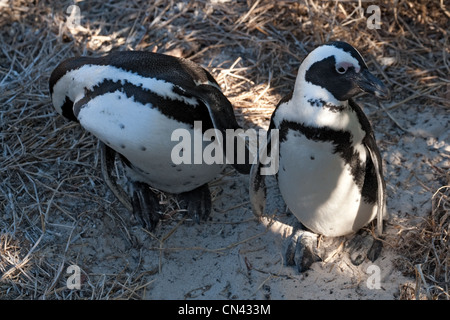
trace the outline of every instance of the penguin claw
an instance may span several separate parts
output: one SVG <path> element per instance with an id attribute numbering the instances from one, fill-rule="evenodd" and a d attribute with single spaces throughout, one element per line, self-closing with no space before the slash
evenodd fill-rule
<path id="1" fill-rule="evenodd" d="M 193 219 L 195 223 L 200 223 L 201 220 L 206 220 L 209 216 L 211 212 L 212 205 L 211 201 L 211 197 L 209 188 L 207 184 L 206 184 L 191 191 L 182 193 L 178 195 L 182 208 L 187 209 L 189 216 Z"/>
<path id="2" fill-rule="evenodd" d="M 313 263 L 321 260 L 316 252 L 317 240 L 317 235 L 311 232 L 305 230 L 299 229 L 295 230 L 296 228 L 294 226 L 294 232 L 287 241 L 287 245 L 285 251 L 286 265 L 291 266 L 295 266 L 300 274 L 308 270 Z"/>
<path id="3" fill-rule="evenodd" d="M 148 185 L 144 183 L 140 182 L 130 182 L 132 195 L 131 199 L 133 210 L 133 214 L 137 219 L 144 227 L 150 231 L 154 230 L 157 225 L 159 221 L 160 217 L 159 213 L 160 209 L 159 201 L 156 195 L 150 190 Z"/>
<path id="4" fill-rule="evenodd" d="M 367 258 L 373 262 L 378 258 L 382 250 L 382 243 L 380 240 L 374 239 L 372 235 L 366 231 L 360 231 L 351 239 L 346 242 L 345 247 L 346 250 L 349 254 L 351 262 L 356 266 L 360 265 Z"/>

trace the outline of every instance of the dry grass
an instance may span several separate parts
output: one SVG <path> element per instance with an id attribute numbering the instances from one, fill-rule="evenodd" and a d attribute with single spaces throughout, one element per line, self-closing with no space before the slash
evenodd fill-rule
<path id="1" fill-rule="evenodd" d="M 449 8 L 444 7 L 443 1 L 380 1 L 382 25 L 380 30 L 369 30 L 366 25 L 368 14 L 362 15 L 357 2 L 311 1 L 212 1 L 202 0 L 185 2 L 161 1 L 85 1 L 77 3 L 81 10 L 81 26 L 68 29 L 66 10 L 72 1 L 44 1 L 0 0 L 0 142 L 0 298 L 65 299 L 88 298 L 96 299 L 143 298 L 148 283 L 144 273 L 84 274 L 89 290 L 81 292 L 66 290 L 61 275 L 67 267 L 82 257 L 69 253 L 68 249 L 76 238 L 83 234 L 82 223 L 94 218 L 96 212 L 104 212 L 116 221 L 123 233 L 129 234 L 127 225 L 117 211 L 120 206 L 116 201 L 105 201 L 96 152 L 96 141 L 77 126 L 56 115 L 50 103 L 48 92 L 48 78 L 53 68 L 66 57 L 83 54 L 90 55 L 117 49 L 147 50 L 183 56 L 200 63 L 211 71 L 237 109 L 238 119 L 244 126 L 265 126 L 277 101 L 292 88 L 301 59 L 318 44 L 335 39 L 346 40 L 354 44 L 365 57 L 370 69 L 375 70 L 392 90 L 395 100 L 382 111 L 372 113 L 373 121 L 390 115 L 390 111 L 411 103 L 429 108 L 449 108 Z M 402 242 L 396 245 L 407 263 L 406 273 L 417 274 L 418 281 L 415 290 L 426 289 L 426 298 L 449 299 L 449 263 L 448 242 L 450 189 L 445 186 L 434 195 L 432 212 L 420 226 L 402 229 Z M 430 168 L 435 175 L 445 180 L 446 168 Z M 57 243 L 60 238 L 69 239 L 64 243 Z M 53 226 L 60 226 L 59 233 L 54 231 Z"/>
<path id="2" fill-rule="evenodd" d="M 419 224 L 406 232 L 404 236 L 399 238 L 398 250 L 404 255 L 397 262 L 397 267 L 412 276 L 416 276 L 416 285 L 410 298 L 443 299 L 450 299 L 450 293 L 449 289 L 450 285 L 450 258 L 449 247 L 450 225 L 450 186 L 444 186 L 437 191 L 433 197 L 433 204 L 431 214 Z"/>

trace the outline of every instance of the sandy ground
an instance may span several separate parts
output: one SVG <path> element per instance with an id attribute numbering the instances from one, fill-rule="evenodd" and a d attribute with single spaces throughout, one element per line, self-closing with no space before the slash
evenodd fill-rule
<path id="1" fill-rule="evenodd" d="M 98 288 L 107 289 L 115 279 L 125 278 L 142 283 L 144 290 L 139 294 L 146 299 L 399 299 L 400 289 L 411 285 L 415 280 L 403 276 L 392 263 L 400 254 L 390 247 L 400 235 L 406 220 L 410 227 L 416 217 L 424 217 L 430 210 L 432 193 L 441 185 L 442 181 L 434 181 L 435 185 L 424 189 L 422 180 L 431 180 L 429 166 L 448 166 L 448 159 L 442 156 L 450 152 L 448 126 L 450 114 L 429 114 L 425 108 L 417 105 L 417 109 L 401 107 L 389 113 L 403 126 L 408 127 L 410 132 L 406 134 L 391 120 L 375 109 L 365 109 L 371 115 L 385 162 L 389 212 L 392 218 L 387 226 L 387 239 L 381 257 L 373 263 L 367 260 L 357 268 L 350 262 L 347 254 L 341 245 L 345 238 L 323 239 L 320 245 L 325 246 L 327 254 L 323 262 L 316 262 L 309 271 L 299 274 L 294 268 L 285 266 L 283 256 L 283 243 L 290 234 L 293 218 L 286 211 L 274 179 L 269 179 L 268 213 L 274 214 L 274 223 L 270 224 L 256 221 L 250 209 L 248 194 L 248 176 L 238 174 L 231 167 L 226 169 L 224 175 L 211 183 L 214 210 L 208 221 L 198 224 L 183 219 L 180 213 L 161 223 L 153 234 L 144 231 L 103 186 L 107 196 L 102 208 L 80 215 L 78 220 L 69 225 L 58 216 L 48 216 L 47 231 L 55 236 L 47 241 L 67 246 L 64 264 L 78 264 L 82 273 L 82 289 L 77 294 L 83 297 L 83 288 L 98 292 Z M 76 238 L 70 238 L 72 234 L 81 235 Z M 62 280 L 70 275 L 62 273 Z"/>

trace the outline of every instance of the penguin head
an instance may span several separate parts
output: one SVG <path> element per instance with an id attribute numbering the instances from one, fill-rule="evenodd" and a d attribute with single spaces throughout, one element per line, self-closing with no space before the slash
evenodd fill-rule
<path id="1" fill-rule="evenodd" d="M 337 101 L 346 101 L 362 91 L 374 94 L 377 98 L 388 99 L 390 95 L 386 86 L 372 74 L 369 71 L 367 66 L 359 52 L 347 42 L 334 41 L 318 47 L 309 54 L 301 64 L 296 84 L 303 81 L 314 86 L 315 90 L 319 91 L 327 90 Z"/>
<path id="2" fill-rule="evenodd" d="M 52 93 L 52 98 L 53 104 L 57 112 L 63 116 L 67 119 L 75 122 L 79 122 L 73 111 L 74 102 L 67 97 L 67 95 L 64 99 L 63 104 L 59 105 L 55 103 L 56 99 L 54 98 Z"/>
<path id="3" fill-rule="evenodd" d="M 72 121 L 79 122 L 74 114 L 73 109 L 74 101 L 69 97 L 69 93 L 71 86 L 73 87 L 73 78 L 72 81 L 64 80 L 59 82 L 67 72 L 69 70 L 74 67 L 72 65 L 76 58 L 69 58 L 58 65 L 53 71 L 50 77 L 49 82 L 49 90 L 53 105 L 55 109 L 58 113 L 62 115 L 66 118 Z"/>

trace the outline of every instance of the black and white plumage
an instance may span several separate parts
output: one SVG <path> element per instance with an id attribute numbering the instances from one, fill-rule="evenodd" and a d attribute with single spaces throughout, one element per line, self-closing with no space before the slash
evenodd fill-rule
<path id="1" fill-rule="evenodd" d="M 87 57 L 79 57 L 67 59 L 57 66 L 50 78 L 50 92 L 53 104 L 57 111 L 65 117 L 78 123 L 107 146 L 102 144 L 102 172 L 107 183 L 119 199 L 141 219 L 148 228 L 153 229 L 159 220 L 158 212 L 158 201 L 147 185 L 162 191 L 177 194 L 188 203 L 188 210 L 197 219 L 206 218 L 211 208 L 211 201 L 207 183 L 219 174 L 224 167 L 222 163 L 203 164 L 174 164 L 171 159 L 171 152 L 178 141 L 171 141 L 172 132 L 177 129 L 186 129 L 194 136 L 194 121 L 201 121 L 203 131 L 214 128 L 224 133 L 226 129 L 235 129 L 239 128 L 231 105 L 210 73 L 198 65 L 188 60 L 161 54 L 135 51 L 118 51 L 99 58 Z M 127 170 L 126 174 L 130 183 L 131 203 L 111 177 L 111 170 L 116 152 L 120 155 Z M 238 171 L 245 173 L 250 172 L 250 165 L 232 162 Z M 203 142 L 202 148 L 213 142 Z"/>
<path id="2" fill-rule="evenodd" d="M 332 42 L 315 48 L 304 60 L 299 69 L 294 89 L 291 94 L 281 100 L 272 115 L 269 130 L 279 129 L 279 141 L 269 141 L 267 146 L 269 150 L 274 148 L 274 143 L 279 142 L 279 169 L 277 176 L 280 191 L 289 209 L 309 231 L 297 230 L 296 239 L 287 248 L 287 263 L 297 264 L 300 271 L 307 269 L 315 259 L 313 244 L 317 234 L 333 237 L 342 236 L 356 232 L 378 216 L 378 229 L 381 233 L 382 219 L 386 216 L 385 205 L 385 186 L 382 169 L 382 161 L 370 123 L 361 109 L 351 98 L 361 91 L 369 92 L 380 98 L 386 98 L 390 95 L 386 87 L 370 73 L 363 59 L 357 50 L 346 42 Z M 258 216 L 263 216 L 265 207 L 266 191 L 264 177 L 260 172 L 262 165 L 259 161 L 252 168 L 250 175 L 250 193 L 253 211 Z"/>

